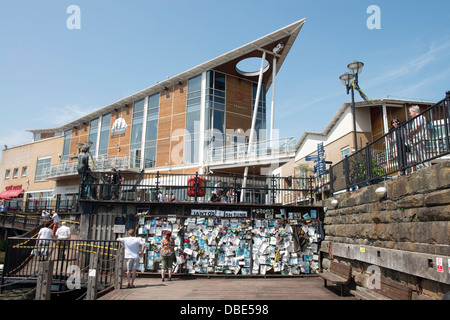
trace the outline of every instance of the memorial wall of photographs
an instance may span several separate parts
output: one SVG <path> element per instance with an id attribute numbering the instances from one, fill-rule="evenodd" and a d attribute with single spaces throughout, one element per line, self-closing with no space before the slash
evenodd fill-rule
<path id="1" fill-rule="evenodd" d="M 258 275 L 273 274 L 290 275 L 309 274 L 318 272 L 318 252 L 320 242 L 323 238 L 322 226 L 315 209 L 305 214 L 297 213 L 289 213 L 281 218 L 265 214 L 250 218 L 243 217 L 240 213 L 200 216 L 180 217 L 168 215 L 158 217 L 146 214 L 140 215 L 138 235 L 146 239 L 147 248 L 146 253 L 141 260 L 140 271 L 159 272 L 160 252 L 160 243 L 166 231 L 170 230 L 175 241 L 175 253 L 176 261 L 175 272 L 193 274 L 217 274 Z"/>

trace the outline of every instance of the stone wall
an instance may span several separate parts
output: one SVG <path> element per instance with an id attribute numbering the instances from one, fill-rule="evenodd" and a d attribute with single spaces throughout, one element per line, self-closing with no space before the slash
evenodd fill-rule
<path id="1" fill-rule="evenodd" d="M 353 280 L 348 289 L 358 286 L 367 287 L 367 282 L 370 275 L 367 271 L 368 266 L 378 266 L 382 275 L 407 285 L 413 290 L 413 299 L 433 298 L 442 299 L 443 295 L 450 290 L 450 248 L 449 244 L 450 220 L 450 162 L 433 165 L 432 167 L 415 172 L 408 176 L 403 176 L 351 192 L 343 193 L 322 202 L 327 209 L 324 221 L 325 238 L 321 245 L 322 267 L 327 269 L 332 258 L 353 265 Z M 384 187 L 388 190 L 386 196 L 379 200 L 374 191 L 380 187 Z M 437 258 L 443 258 L 443 272 L 438 271 Z M 331 202 L 337 200 L 337 205 Z"/>

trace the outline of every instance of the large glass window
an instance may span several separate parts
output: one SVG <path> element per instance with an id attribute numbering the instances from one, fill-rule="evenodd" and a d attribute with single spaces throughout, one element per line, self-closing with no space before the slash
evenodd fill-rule
<path id="1" fill-rule="evenodd" d="M 195 163 L 199 161 L 198 155 L 199 153 L 199 137 L 200 127 L 199 122 L 200 116 L 201 94 L 201 74 L 195 77 L 188 80 L 187 104 L 186 123 L 185 148 L 185 163 Z"/>
<path id="2" fill-rule="evenodd" d="M 91 154 L 95 154 L 95 153 L 97 149 L 97 140 L 98 128 L 99 120 L 98 118 L 90 121 L 89 129 L 89 133 L 88 140 L 92 142 L 92 147 L 91 145 L 90 150 Z"/>
<path id="3" fill-rule="evenodd" d="M 206 92 L 206 109 L 205 128 L 206 132 L 205 147 L 211 146 L 214 148 L 224 147 L 225 127 L 225 92 L 226 86 L 225 75 L 221 73 L 213 71 L 207 71 Z"/>
<path id="4" fill-rule="evenodd" d="M 156 145 L 158 125 L 159 109 L 159 105 L 160 95 L 159 93 L 148 97 L 147 118 L 146 130 L 145 139 L 144 164 L 145 168 L 155 167 L 156 163 Z"/>
<path id="5" fill-rule="evenodd" d="M 144 99 L 135 102 L 133 108 L 133 113 L 132 126 L 130 146 L 130 163 L 132 167 L 139 168 L 141 159 L 141 148 L 142 136 L 143 122 L 144 108 L 145 104 Z"/>
<path id="6" fill-rule="evenodd" d="M 101 120 L 100 139 L 99 138 L 98 156 L 100 156 L 107 155 L 108 151 L 109 141 L 110 130 L 111 118 L 111 113 L 110 113 L 103 116 L 102 116 Z"/>
<path id="7" fill-rule="evenodd" d="M 45 179 L 42 177 L 43 171 L 45 168 L 49 168 L 51 163 L 51 157 L 48 157 L 44 158 L 39 158 L 37 161 L 35 179 L 35 181 L 42 181 Z"/>
<path id="8" fill-rule="evenodd" d="M 72 129 L 71 129 L 64 132 L 64 139 L 62 160 L 66 161 L 69 159 L 70 151 L 71 138 L 72 134 Z"/>

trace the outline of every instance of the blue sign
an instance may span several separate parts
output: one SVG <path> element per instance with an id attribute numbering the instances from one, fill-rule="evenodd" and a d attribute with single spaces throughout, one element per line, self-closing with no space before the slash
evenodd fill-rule
<path id="1" fill-rule="evenodd" d="M 309 155 L 305 157 L 305 161 L 317 161 L 319 160 L 319 156 L 317 155 Z"/>

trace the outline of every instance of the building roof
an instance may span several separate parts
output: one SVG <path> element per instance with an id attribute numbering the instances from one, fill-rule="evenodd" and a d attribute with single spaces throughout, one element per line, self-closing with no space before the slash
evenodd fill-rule
<path id="1" fill-rule="evenodd" d="M 325 128 L 322 132 L 315 132 L 305 131 L 297 142 L 296 147 L 296 152 L 298 150 L 309 135 L 313 135 L 326 137 L 336 124 L 339 120 L 347 108 L 351 107 L 351 102 L 344 102 L 341 106 Z M 408 100 L 404 100 L 385 98 L 373 99 L 374 106 L 365 101 L 355 101 L 355 107 L 361 108 L 365 107 L 376 106 L 388 105 L 390 106 L 397 105 L 412 104 L 410 105 L 419 104 L 428 104 L 432 105 L 435 102 L 416 101 Z"/>
<path id="2" fill-rule="evenodd" d="M 110 104 L 93 112 L 71 122 L 56 128 L 36 129 L 25 130 L 34 133 L 44 133 L 65 131 L 83 123 L 99 117 L 125 105 L 141 99 L 149 95 L 155 94 L 180 82 L 209 70 L 215 70 L 219 71 L 253 81 L 257 81 L 258 75 L 242 75 L 236 69 L 236 64 L 247 58 L 254 57 L 262 57 L 262 53 L 266 51 L 266 60 L 269 61 L 269 68 L 265 71 L 263 79 L 263 84 L 270 87 L 272 79 L 272 60 L 274 54 L 272 50 L 281 42 L 284 46 L 282 50 L 277 53 L 277 73 L 291 48 L 306 19 L 304 18 L 276 31 L 269 34 L 231 51 L 163 81 Z"/>

